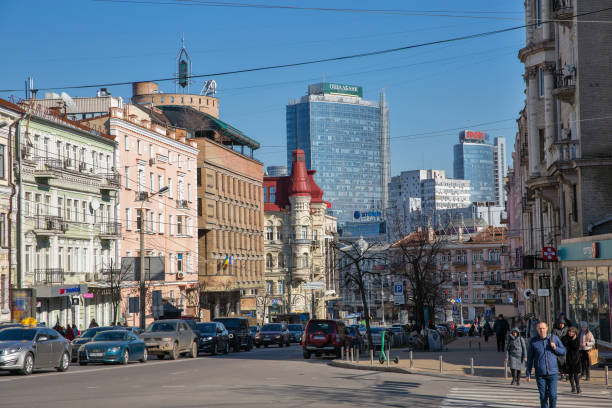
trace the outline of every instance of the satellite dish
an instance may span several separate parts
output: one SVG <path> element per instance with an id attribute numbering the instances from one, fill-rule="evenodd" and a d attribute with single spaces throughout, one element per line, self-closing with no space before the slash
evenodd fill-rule
<path id="1" fill-rule="evenodd" d="M 98 200 L 94 198 L 91 202 L 90 205 L 90 206 L 93 211 L 96 211 L 100 208 L 100 204 Z"/>
<path id="2" fill-rule="evenodd" d="M 74 101 L 67 93 L 63 92 L 62 92 L 60 97 L 64 102 L 66 106 L 67 109 L 72 111 L 76 111 L 77 107 L 76 103 Z"/>
<path id="3" fill-rule="evenodd" d="M 524 290 L 523 294 L 526 299 L 532 299 L 535 294 L 534 290 L 527 288 L 529 289 Z"/>

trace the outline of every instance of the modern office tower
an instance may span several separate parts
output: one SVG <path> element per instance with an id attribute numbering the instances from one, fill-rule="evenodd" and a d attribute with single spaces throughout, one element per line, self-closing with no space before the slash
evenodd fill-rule
<path id="1" fill-rule="evenodd" d="M 454 145 L 454 178 L 466 180 L 470 180 L 472 196 L 470 201 L 481 203 L 491 203 L 496 201 L 495 189 L 494 162 L 494 147 L 489 141 L 489 135 L 485 133 L 474 131 L 467 130 L 459 132 L 459 144 Z"/>
<path id="2" fill-rule="evenodd" d="M 266 169 L 267 176 L 272 177 L 280 177 L 287 176 L 289 175 L 288 168 L 287 166 L 267 166 Z"/>
<path id="3" fill-rule="evenodd" d="M 388 195 L 388 184 L 390 179 L 389 136 L 389 114 L 384 93 L 381 93 L 379 102 L 363 100 L 363 87 L 331 83 L 321 83 L 309 86 L 307 95 L 289 102 L 286 108 L 287 132 L 287 163 L 291 166 L 291 153 L 298 148 L 304 150 L 307 169 L 316 170 L 315 179 L 317 183 L 326 193 L 326 199 L 332 203 L 332 208 L 327 211 L 338 219 L 339 230 L 343 231 L 342 226 L 357 223 L 371 223 L 376 224 L 372 231 L 384 229 L 384 213 L 387 207 Z"/>
<path id="4" fill-rule="evenodd" d="M 505 178 L 507 174 L 506 153 L 506 140 L 502 137 L 496 137 L 494 140 L 494 171 L 495 193 L 495 201 L 497 206 L 504 206 L 506 199 L 506 191 L 504 187 L 505 182 Z"/>

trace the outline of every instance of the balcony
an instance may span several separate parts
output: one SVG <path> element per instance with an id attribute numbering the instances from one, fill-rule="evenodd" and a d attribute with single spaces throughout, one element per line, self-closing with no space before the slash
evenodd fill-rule
<path id="1" fill-rule="evenodd" d="M 40 158 L 37 160 L 36 167 L 34 174 L 35 178 L 50 179 L 54 179 L 61 176 L 61 172 L 64 168 L 64 161 L 60 159 Z"/>
<path id="2" fill-rule="evenodd" d="M 454 261 L 453 260 L 452 265 L 458 267 L 464 266 L 467 266 L 467 260 L 463 260 L 459 261 Z"/>
<path id="3" fill-rule="evenodd" d="M 176 208 L 179 209 L 188 209 L 188 201 L 186 200 L 176 200 Z"/>
<path id="4" fill-rule="evenodd" d="M 144 191 L 136 191 L 135 194 L 135 201 L 144 201 L 148 200 L 149 195 L 148 192 Z"/>
<path id="5" fill-rule="evenodd" d="M 64 233 L 68 230 L 68 224 L 64 222 L 63 218 L 56 216 L 44 215 L 40 215 L 34 217 L 34 233 L 38 236 L 46 237 Z"/>
<path id="6" fill-rule="evenodd" d="M 110 173 L 102 174 L 102 184 L 100 190 L 104 192 L 115 191 L 119 191 L 121 188 L 121 179 L 119 173 L 114 172 Z"/>
<path id="7" fill-rule="evenodd" d="M 121 223 L 113 222 L 105 222 L 100 225 L 100 231 L 99 238 L 105 240 L 110 240 L 119 239 L 121 236 Z"/>
<path id="8" fill-rule="evenodd" d="M 515 290 L 516 288 L 516 283 L 514 282 L 503 282 L 502 284 L 502 288 L 508 290 Z"/>
<path id="9" fill-rule="evenodd" d="M 500 280 L 488 280 L 484 282 L 486 286 L 487 285 L 491 286 L 496 285 L 502 285 L 502 281 Z"/>
<path id="10" fill-rule="evenodd" d="M 453 281 L 453 286 L 468 286 L 468 282 L 467 280 L 465 281 Z"/>
<path id="11" fill-rule="evenodd" d="M 557 21 L 568 26 L 571 26 L 573 22 L 574 11 L 573 7 L 572 0 L 553 0 L 553 6 L 552 19 Z"/>
<path id="12" fill-rule="evenodd" d="M 35 269 L 35 285 L 45 285 L 64 284 L 64 270 L 60 268 L 44 268 L 40 269 Z"/>
<path id="13" fill-rule="evenodd" d="M 575 66 L 566 65 L 561 72 L 560 70 L 554 74 L 555 84 L 554 88 L 552 91 L 552 95 L 564 102 L 573 104 L 574 103 L 576 88 L 575 84 L 576 74 L 576 70 Z"/>
<path id="14" fill-rule="evenodd" d="M 548 269 L 548 262 L 544 262 L 542 258 L 535 255 L 525 255 L 523 258 L 523 269 L 528 270 L 539 270 Z"/>
<path id="15" fill-rule="evenodd" d="M 490 260 L 485 260 L 484 263 L 486 265 L 500 265 L 501 262 L 500 259 L 488 259 Z"/>

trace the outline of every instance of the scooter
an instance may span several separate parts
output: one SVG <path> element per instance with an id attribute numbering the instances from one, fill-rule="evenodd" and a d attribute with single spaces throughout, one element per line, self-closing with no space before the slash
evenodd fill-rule
<path id="1" fill-rule="evenodd" d="M 387 353 L 385 351 L 385 337 L 386 331 L 383 331 L 381 337 L 381 351 L 379 357 L 379 362 L 380 364 L 384 364 L 388 359 Z M 398 364 L 400 359 L 396 356 L 392 361 L 396 364 Z M 388 351 L 390 351 L 390 345 Z"/>

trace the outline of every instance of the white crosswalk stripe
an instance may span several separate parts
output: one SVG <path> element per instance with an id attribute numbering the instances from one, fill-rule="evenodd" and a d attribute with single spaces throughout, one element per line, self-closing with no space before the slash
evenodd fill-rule
<path id="1" fill-rule="evenodd" d="M 526 384 L 518 387 L 493 383 L 476 387 L 472 385 L 465 387 L 452 387 L 440 407 L 442 408 L 475 407 L 506 408 L 531 407 L 539 407 L 539 394 L 535 384 Z M 595 408 L 612 407 L 612 401 L 609 390 L 583 389 L 583 395 L 570 394 L 567 384 L 559 384 L 557 400 L 557 408 L 583 408 L 590 407 Z"/>

